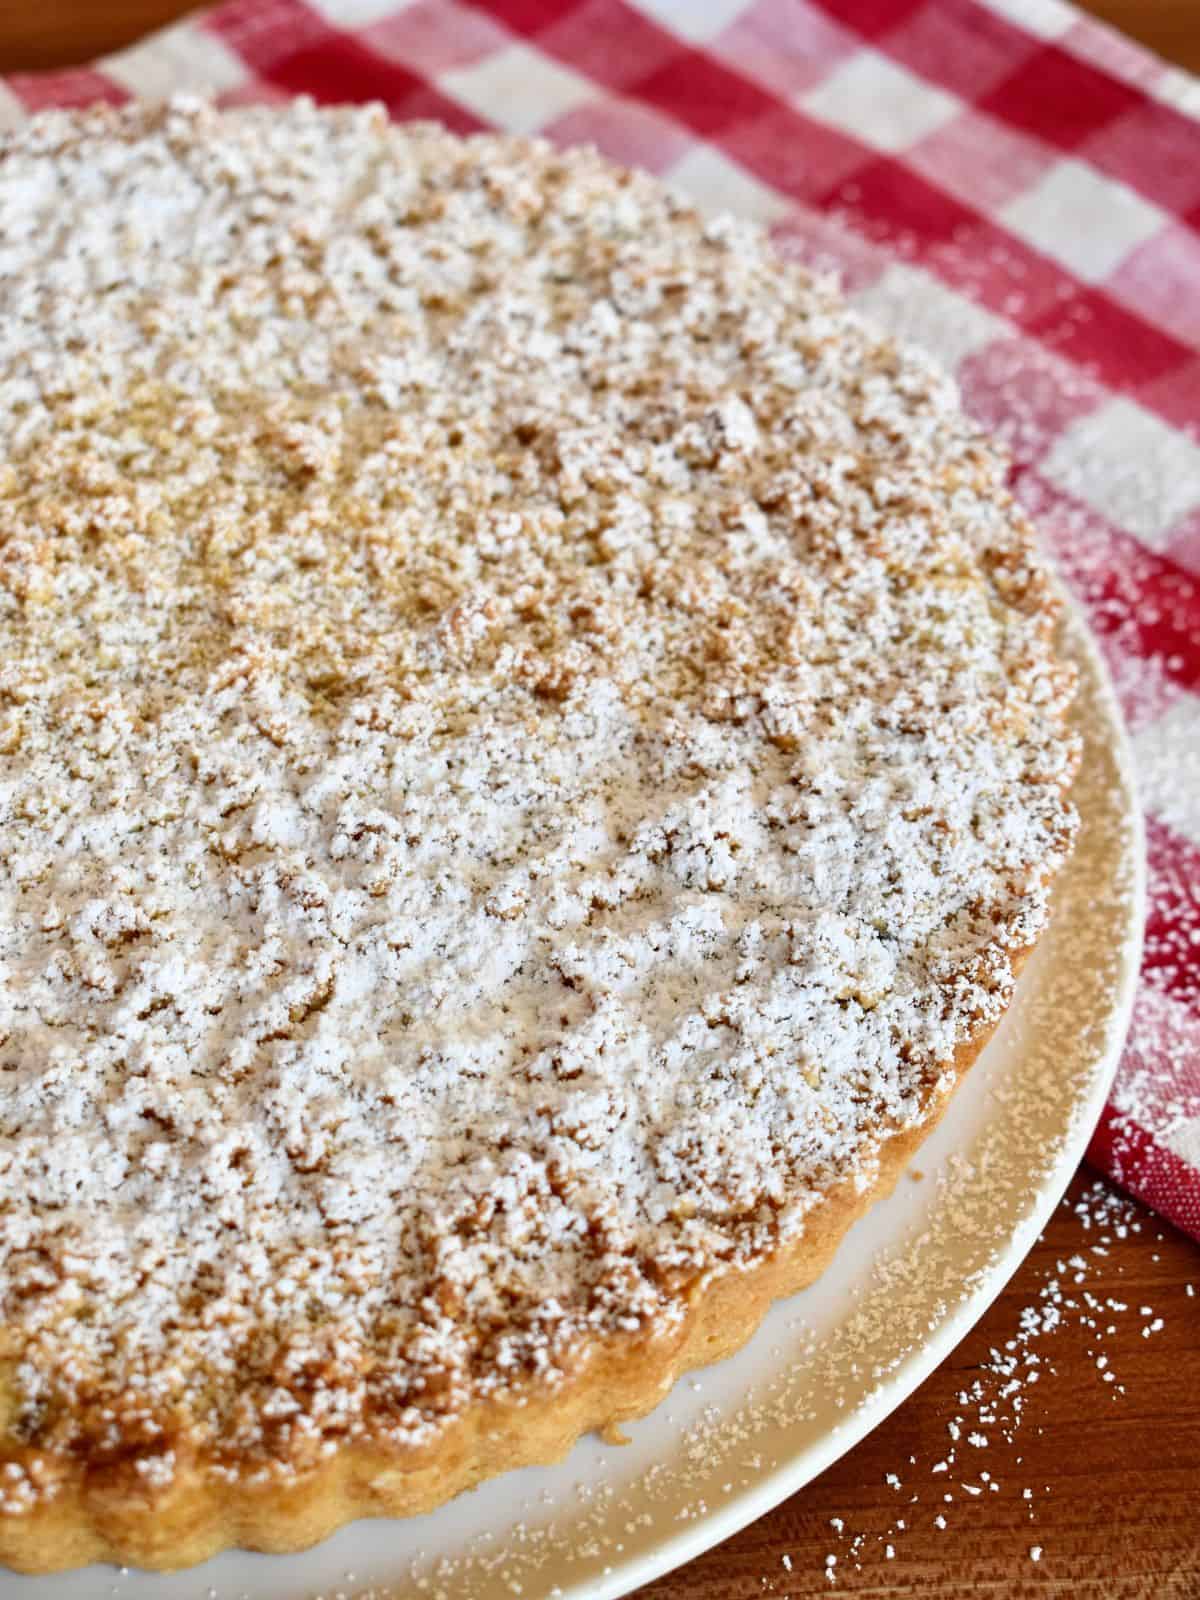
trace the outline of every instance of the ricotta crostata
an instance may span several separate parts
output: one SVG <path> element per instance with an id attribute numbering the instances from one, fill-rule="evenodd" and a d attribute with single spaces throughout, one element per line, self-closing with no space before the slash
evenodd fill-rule
<path id="1" fill-rule="evenodd" d="M 960 412 L 953 384 L 919 354 L 888 342 L 748 224 L 706 220 L 654 179 L 542 143 L 390 126 L 378 109 L 212 109 L 186 103 L 44 116 L 5 138 L 0 168 L 0 1560 L 35 1571 L 105 1559 L 168 1568 L 232 1544 L 290 1550 L 358 1515 L 419 1513 L 493 1472 L 560 1455 L 582 1431 L 647 1411 L 684 1369 L 736 1349 L 772 1301 L 817 1277 L 852 1219 L 889 1188 L 1004 1011 L 1072 840 L 1072 673 L 1054 653 L 1055 599 L 998 455 Z"/>

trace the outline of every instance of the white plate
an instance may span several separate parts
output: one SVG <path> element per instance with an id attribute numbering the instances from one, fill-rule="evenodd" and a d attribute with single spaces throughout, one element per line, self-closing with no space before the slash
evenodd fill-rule
<path id="1" fill-rule="evenodd" d="M 1127 750 L 1111 690 L 1083 625 L 1071 619 L 1064 631 L 1083 678 L 1077 718 L 1087 741 L 1076 797 L 1083 821 L 1077 852 L 1057 885 L 1054 921 L 1026 970 L 1009 1014 L 918 1159 L 922 1180 L 908 1181 L 851 1229 L 832 1266 L 813 1288 L 773 1308 L 757 1335 L 736 1357 L 685 1379 L 650 1417 L 628 1428 L 633 1443 L 622 1450 L 583 1439 L 563 1464 L 502 1476 L 423 1519 L 356 1523 L 313 1551 L 283 1558 L 230 1553 L 192 1571 L 165 1577 L 99 1569 L 38 1579 L 0 1573 L 0 1600 L 314 1600 L 427 1596 L 434 1600 L 526 1600 L 553 1595 L 569 1600 L 613 1600 L 741 1529 L 815 1476 L 899 1405 L 967 1332 L 1018 1266 L 1065 1188 L 1099 1114 L 1126 1030 L 1140 955 L 1142 920 L 1142 840 Z"/>

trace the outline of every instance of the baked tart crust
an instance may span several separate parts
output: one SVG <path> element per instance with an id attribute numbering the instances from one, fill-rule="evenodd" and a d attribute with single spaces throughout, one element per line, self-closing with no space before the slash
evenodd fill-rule
<path id="1" fill-rule="evenodd" d="M 681 1372 L 744 1343 L 773 1299 L 814 1281 L 852 1220 L 888 1191 L 1002 1015 L 1073 837 L 1072 672 L 1054 653 L 1056 601 L 997 454 L 962 415 L 950 380 L 866 327 L 829 286 L 779 259 L 753 226 L 702 217 L 652 179 L 537 142 L 391 127 L 378 109 L 216 111 L 182 100 L 167 107 L 46 115 L 5 140 L 0 167 L 0 840 L 8 867 L 0 929 L 0 1559 L 34 1572 L 103 1559 L 174 1568 L 231 1545 L 294 1550 L 358 1515 L 420 1513 L 495 1472 L 562 1455 L 581 1432 L 647 1412 Z"/>

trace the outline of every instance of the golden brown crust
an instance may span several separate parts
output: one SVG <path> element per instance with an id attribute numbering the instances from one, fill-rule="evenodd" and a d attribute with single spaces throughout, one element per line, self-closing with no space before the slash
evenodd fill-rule
<path id="1" fill-rule="evenodd" d="M 825 1193 L 798 1237 L 746 1270 L 728 1271 L 696 1283 L 687 1312 L 669 1336 L 606 1336 L 588 1350 L 587 1359 L 555 1387 L 524 1386 L 507 1397 L 473 1404 L 430 1444 L 404 1452 L 354 1440 L 309 1473 L 284 1483 L 219 1480 L 202 1470 L 180 1467 L 168 1491 L 131 1493 L 127 1476 L 114 1481 L 103 1474 L 82 1474 L 24 1516 L 0 1519 L 0 1561 L 24 1573 L 48 1573 L 105 1561 L 156 1570 L 179 1570 L 232 1547 L 279 1554 L 309 1548 L 351 1521 L 367 1516 L 410 1516 L 427 1512 L 486 1479 L 523 1466 L 549 1464 L 563 1458 L 584 1433 L 643 1416 L 655 1407 L 684 1373 L 734 1354 L 752 1337 L 774 1302 L 808 1287 L 826 1270 L 848 1228 L 893 1189 L 912 1156 L 937 1125 L 952 1099 L 953 1089 L 936 1102 L 925 1122 L 892 1135 L 880 1148 L 878 1176 L 864 1191 L 848 1180 Z M 960 1048 L 954 1058 L 954 1089 L 987 1045 L 997 1025 L 988 1024 Z M 1019 971 L 1028 951 L 1013 960 Z"/>

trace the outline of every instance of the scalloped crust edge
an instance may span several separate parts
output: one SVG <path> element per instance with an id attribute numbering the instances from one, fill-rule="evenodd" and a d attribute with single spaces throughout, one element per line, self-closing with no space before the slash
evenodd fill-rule
<path id="1" fill-rule="evenodd" d="M 193 1566 L 228 1548 L 283 1554 L 308 1548 L 359 1517 L 419 1516 L 500 1472 L 561 1461 L 584 1433 L 641 1417 L 655 1408 L 683 1373 L 734 1354 L 756 1331 L 773 1303 L 811 1285 L 827 1267 L 851 1224 L 891 1190 L 920 1145 L 939 1123 L 958 1085 L 990 1040 L 1000 1018 L 960 1045 L 953 1064 L 954 1080 L 918 1124 L 890 1136 L 879 1148 L 877 1182 L 860 1193 L 848 1179 L 828 1190 L 798 1237 L 745 1269 L 731 1268 L 696 1279 L 682 1322 L 668 1334 L 609 1335 L 587 1347 L 584 1359 L 554 1387 L 527 1385 L 469 1406 L 427 1445 L 404 1449 L 355 1438 L 309 1471 L 287 1481 L 218 1480 L 198 1463 L 190 1472 L 184 1463 L 166 1489 L 132 1488 L 127 1475 L 82 1474 L 32 1510 L 0 1517 L 0 1562 L 22 1573 L 48 1573 L 104 1562 L 164 1572 Z M 1029 951 L 1012 959 L 1018 974 Z"/>

